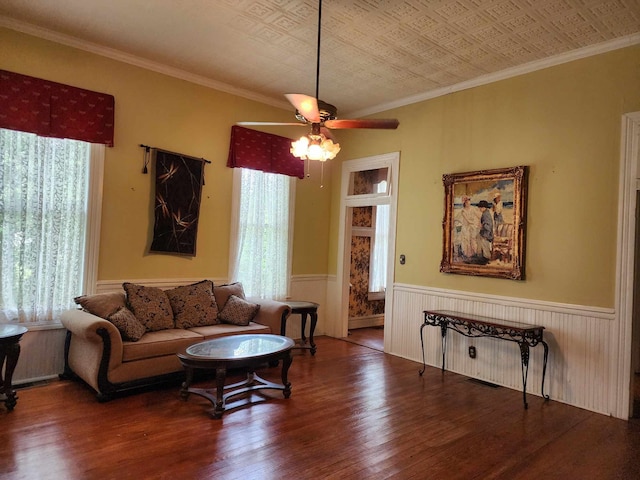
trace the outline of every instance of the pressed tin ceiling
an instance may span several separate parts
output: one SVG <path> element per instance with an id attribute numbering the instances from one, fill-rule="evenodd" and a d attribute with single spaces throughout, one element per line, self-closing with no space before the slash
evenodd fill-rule
<path id="1" fill-rule="evenodd" d="M 496 79 L 604 51 L 640 43 L 640 0 L 324 0 L 319 98 L 338 106 L 340 115 L 366 115 Z M 284 98 L 283 93 L 315 94 L 315 82 L 318 2 L 311 0 L 0 0 L 0 26 L 47 38 L 285 108 L 291 108 Z"/>

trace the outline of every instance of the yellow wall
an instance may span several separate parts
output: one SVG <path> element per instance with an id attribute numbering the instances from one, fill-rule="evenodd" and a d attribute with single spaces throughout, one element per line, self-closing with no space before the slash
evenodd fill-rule
<path id="1" fill-rule="evenodd" d="M 320 165 L 313 165 L 312 178 L 297 183 L 293 271 L 295 275 L 336 273 L 339 206 L 340 161 L 394 151 L 401 151 L 397 243 L 397 254 L 406 254 L 407 264 L 396 264 L 396 282 L 591 306 L 613 307 L 614 302 L 620 127 L 622 113 L 640 110 L 640 47 L 635 46 L 550 68 L 375 115 L 400 119 L 398 131 L 340 131 L 338 135 L 343 149 L 336 160 L 326 166 L 324 188 L 320 188 Z M 230 128 L 236 120 L 291 120 L 291 113 L 109 59 L 0 28 L 0 68 L 112 94 L 116 97 L 116 147 L 107 150 L 106 158 L 99 280 L 113 279 L 227 277 L 232 170 L 226 168 Z M 530 170 L 526 240 L 526 280 L 520 281 L 440 274 L 443 204 L 442 174 L 529 164 Z M 142 143 L 209 159 L 202 204 L 196 258 L 146 254 L 152 223 L 150 212 L 152 176 L 141 174 Z M 296 132 L 270 131 L 292 137 Z"/>
<path id="2" fill-rule="evenodd" d="M 226 167 L 231 125 L 240 120 L 292 121 L 293 112 L 279 109 L 72 48 L 0 28 L 0 43 L 2 50 L 0 65 L 3 69 L 114 95 L 116 104 L 115 133 L 115 147 L 106 150 L 99 271 L 99 280 L 124 280 L 166 278 L 226 278 L 228 271 L 232 170 Z M 151 213 L 152 175 L 142 175 L 143 150 L 139 147 L 140 143 L 210 160 L 212 164 L 206 166 L 197 242 L 197 254 L 194 258 L 147 253 L 154 222 Z M 327 272 L 329 189 L 320 189 L 318 176 L 297 182 L 297 191 L 293 264 L 293 274 L 318 274 Z M 273 130 L 269 132 L 284 135 L 299 133 Z"/>
<path id="3" fill-rule="evenodd" d="M 399 205 L 397 232 L 397 255 L 406 254 L 406 265 L 396 264 L 396 282 L 417 285 L 593 306 L 613 307 L 614 298 L 621 115 L 640 110 L 640 47 L 636 46 L 553 67 L 382 113 L 378 117 L 397 117 L 401 123 L 396 132 L 350 132 L 342 137 L 341 161 L 400 150 Z M 530 165 L 526 244 L 526 278 L 523 282 L 440 273 L 443 209 L 442 174 L 505 167 Z M 329 271 L 335 273 L 339 191 L 334 187 Z M 340 181 L 339 168 L 334 168 L 333 182 L 336 187 Z"/>

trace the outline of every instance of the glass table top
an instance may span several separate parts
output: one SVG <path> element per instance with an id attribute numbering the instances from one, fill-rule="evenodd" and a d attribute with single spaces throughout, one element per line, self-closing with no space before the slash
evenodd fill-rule
<path id="1" fill-rule="evenodd" d="M 295 344 L 293 340 L 287 337 L 277 335 L 265 334 L 244 334 L 242 335 L 233 335 L 214 339 L 192 345 L 186 349 L 186 353 L 190 356 L 205 359 L 222 359 L 239 360 L 277 353 L 292 348 Z"/>
<path id="2" fill-rule="evenodd" d="M 27 328 L 21 325 L 11 324 L 0 324 L 0 338 L 10 338 L 16 336 L 21 335 L 27 332 L 28 330 Z"/>

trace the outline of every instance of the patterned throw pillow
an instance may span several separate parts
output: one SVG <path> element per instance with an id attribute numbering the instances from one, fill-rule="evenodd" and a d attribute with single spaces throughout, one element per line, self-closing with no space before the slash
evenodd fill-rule
<path id="1" fill-rule="evenodd" d="M 138 321 L 144 325 L 147 331 L 156 331 L 174 328 L 174 318 L 169 299 L 164 291 L 155 287 L 148 287 L 131 283 L 125 282 L 123 287 L 127 295 L 127 301 L 129 309 L 133 312 Z"/>
<path id="2" fill-rule="evenodd" d="M 125 306 L 125 297 L 124 292 L 114 292 L 108 293 L 78 296 L 74 298 L 74 302 L 88 312 L 105 319 L 110 315 L 114 313 L 120 308 Z"/>
<path id="3" fill-rule="evenodd" d="M 213 289 L 215 298 L 219 309 L 223 309 L 228 299 L 232 294 L 242 299 L 245 299 L 244 291 L 241 282 L 238 282 L 230 284 L 216 285 L 215 284 Z"/>
<path id="4" fill-rule="evenodd" d="M 171 290 L 164 291 L 169 299 L 174 316 L 176 328 L 188 328 L 201 326 L 214 325 L 219 323 L 217 319 L 218 309 L 213 292 L 213 282 L 209 280 L 205 280 L 194 284 L 177 287 Z"/>
<path id="5" fill-rule="evenodd" d="M 145 334 L 146 330 L 145 326 L 140 323 L 129 309 L 125 305 L 107 318 L 110 322 L 114 324 L 119 331 L 123 340 L 132 341 L 137 341 Z"/>
<path id="6" fill-rule="evenodd" d="M 231 295 L 228 299 L 224 307 L 220 312 L 218 317 L 222 322 L 242 326 L 247 326 L 255 317 L 261 305 L 251 303 L 235 295 Z"/>

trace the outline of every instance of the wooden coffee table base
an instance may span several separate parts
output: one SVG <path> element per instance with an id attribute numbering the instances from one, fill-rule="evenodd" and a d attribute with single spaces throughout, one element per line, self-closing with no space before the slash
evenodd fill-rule
<path id="1" fill-rule="evenodd" d="M 180 393 L 181 398 L 186 401 L 190 393 L 206 398 L 214 407 L 211 416 L 217 419 L 221 418 L 225 411 L 243 406 L 251 403 L 250 392 L 266 389 L 282 390 L 284 398 L 289 398 L 291 394 L 291 384 L 288 380 L 288 371 L 292 361 L 289 350 L 278 355 L 283 361 L 281 373 L 282 384 L 271 382 L 262 378 L 255 373 L 254 368 L 248 368 L 246 380 L 225 386 L 227 370 L 226 362 L 222 361 L 215 367 L 216 375 L 216 388 L 190 388 L 196 368 L 211 368 L 210 363 L 206 366 L 184 364 L 186 372 L 186 378 L 182 386 Z M 236 400 L 228 403 L 229 398 L 249 393 L 246 398 Z"/>
<path id="2" fill-rule="evenodd" d="M 17 396 L 12 385 L 12 377 L 19 358 L 21 348 L 19 342 L 22 336 L 28 331 L 26 327 L 20 325 L 10 324 L 0 324 L 0 402 L 4 401 L 6 407 L 8 411 L 12 411 L 17 403 Z"/>

